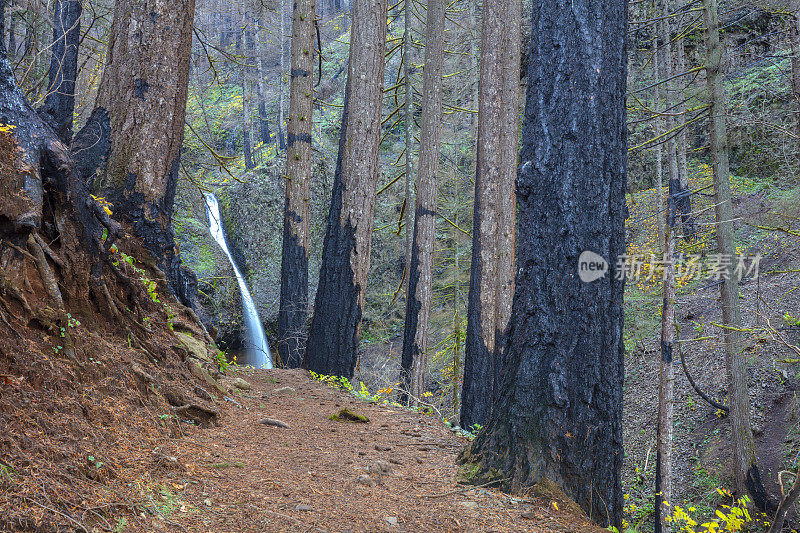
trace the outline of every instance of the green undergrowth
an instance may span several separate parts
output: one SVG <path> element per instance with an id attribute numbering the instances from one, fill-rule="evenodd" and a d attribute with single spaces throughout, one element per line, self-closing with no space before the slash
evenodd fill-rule
<path id="1" fill-rule="evenodd" d="M 310 371 L 310 375 L 314 380 L 327 385 L 335 389 L 349 393 L 359 400 L 371 403 L 420 413 L 426 415 L 433 416 L 438 414 L 434 407 L 426 405 L 414 406 L 405 406 L 395 400 L 391 399 L 391 395 L 396 394 L 395 388 L 400 384 L 384 387 L 373 394 L 365 383 L 359 382 L 358 387 L 354 387 L 348 378 L 340 376 L 333 376 L 323 375 Z M 462 436 L 473 440 L 476 434 L 453 425 L 449 420 L 439 417 L 445 426 Z M 481 428 L 477 426 L 476 431 Z"/>

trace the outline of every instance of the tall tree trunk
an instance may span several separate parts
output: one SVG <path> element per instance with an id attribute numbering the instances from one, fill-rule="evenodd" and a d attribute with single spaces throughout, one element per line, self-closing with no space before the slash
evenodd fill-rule
<path id="1" fill-rule="evenodd" d="M 7 0 L 0 0 L 0 54 L 4 57 L 7 55 L 5 35 L 6 24 L 5 9 L 6 4 Z M 9 33 L 9 44 L 11 41 L 11 30 Z"/>
<path id="2" fill-rule="evenodd" d="M 414 120 L 413 111 L 413 90 L 411 76 L 413 72 L 412 58 L 414 49 L 411 25 L 411 12 L 412 0 L 404 0 L 403 64 L 405 97 L 404 104 L 404 117 L 405 123 L 404 127 L 405 145 L 404 170 L 405 174 L 405 203 L 403 212 L 405 231 L 405 249 L 404 272 L 406 282 L 407 282 L 411 260 L 413 235 L 413 223 L 411 207 L 413 193 L 412 189 L 413 167 L 413 142 L 414 138 L 413 131 Z"/>
<path id="3" fill-rule="evenodd" d="M 437 178 L 439 167 L 442 109 L 442 77 L 445 37 L 445 0 L 429 0 L 427 7 L 425 61 L 423 73 L 423 101 L 419 164 L 417 179 L 414 231 L 410 263 L 408 267 L 408 278 L 404 335 L 402 357 L 402 369 L 404 390 L 409 391 L 413 401 L 420 399 L 424 391 L 428 353 L 428 338 L 435 245 Z"/>
<path id="4" fill-rule="evenodd" d="M 659 250 L 663 251 L 664 247 L 665 225 L 663 207 L 663 147 L 662 143 L 657 143 L 655 150 L 656 167 L 655 171 L 656 179 L 656 194 L 657 196 L 655 204 Z M 653 49 L 654 93 L 654 110 L 659 113 L 665 108 L 662 104 L 660 79 L 662 79 L 661 62 L 661 58 L 662 54 L 659 48 L 660 34 L 657 30 L 653 38 Z M 655 136 L 658 137 L 663 133 L 663 116 L 655 116 Z M 654 17 L 660 17 L 660 0 L 655 2 Z M 660 27 L 660 23 L 656 23 L 656 28 Z"/>
<path id="5" fill-rule="evenodd" d="M 263 48 L 261 34 L 262 20 L 259 16 L 256 21 L 256 45 L 255 49 L 257 74 L 258 78 L 258 95 L 259 101 L 258 106 L 260 139 L 264 146 L 268 146 L 271 142 L 271 135 L 267 113 L 266 104 L 267 87 L 266 84 L 266 74 L 263 65 Z"/>
<path id="6" fill-rule="evenodd" d="M 310 230 L 310 185 L 313 168 L 312 139 L 314 37 L 315 0 L 295 0 L 292 24 L 290 97 L 287 127 L 288 133 L 288 148 L 286 154 L 285 201 L 281 271 L 281 287 L 278 326 L 278 351 L 281 361 L 291 369 L 301 366 L 305 345 L 305 332 L 308 308 L 308 254 Z"/>
<path id="7" fill-rule="evenodd" d="M 733 463 L 737 490 L 742 494 L 749 493 L 755 505 L 762 510 L 767 510 L 769 501 L 760 478 L 760 472 L 756 461 L 755 446 L 751 425 L 751 411 L 747 378 L 746 362 L 742 349 L 740 334 L 741 322 L 739 303 L 739 281 L 732 266 L 727 273 L 721 287 L 721 298 L 724 346 L 728 377 L 729 411 L 732 427 Z M 704 0 L 707 56 L 706 61 L 707 82 L 710 99 L 710 154 L 712 163 L 715 201 L 717 252 L 732 259 L 734 255 L 732 194 L 729 178 L 729 165 L 723 61 L 723 48 L 721 44 L 717 0 Z"/>
<path id="8" fill-rule="evenodd" d="M 370 256 L 379 160 L 387 11 L 387 0 L 353 0 L 350 55 L 337 169 L 334 180 L 328 228 L 324 242 L 320 278 L 304 364 L 305 368 L 322 374 L 352 377 L 355 368 Z"/>
<path id="9" fill-rule="evenodd" d="M 484 5 L 479 82 L 477 149 L 472 258 L 468 307 L 461 426 L 466 427 L 485 423 L 496 397 L 495 385 L 501 368 L 502 349 L 499 343 L 511 313 L 509 307 L 513 291 L 515 199 L 514 192 L 514 178 L 516 174 L 519 78 L 519 29 L 510 27 L 519 24 L 521 5 L 515 1 L 488 0 Z M 516 35 L 513 43 L 511 33 Z"/>
<path id="10" fill-rule="evenodd" d="M 280 35 L 278 40 L 279 44 L 279 61 L 280 73 L 278 81 L 279 95 L 278 101 L 279 106 L 278 125 L 277 124 L 279 147 L 283 151 L 287 150 L 287 145 L 283 130 L 285 120 L 284 111 L 284 77 L 286 72 L 285 65 L 285 33 L 286 35 L 285 23 L 286 1 L 281 0 L 280 9 Z"/>
<path id="11" fill-rule="evenodd" d="M 664 267 L 661 342 L 661 355 L 659 369 L 658 421 L 656 462 L 654 532 L 659 533 L 667 533 L 671 531 L 672 504 L 676 503 L 672 499 L 673 474 L 672 448 L 673 444 L 674 400 L 674 387 L 675 375 L 673 361 L 673 350 L 675 338 L 675 328 L 674 324 L 676 291 L 674 258 L 675 252 L 675 237 L 676 207 L 673 195 L 671 193 L 667 202 L 668 208 L 663 256 Z"/>
<path id="12" fill-rule="evenodd" d="M 674 212 L 676 188 L 679 183 L 678 165 L 675 135 L 666 142 L 666 157 L 669 186 L 664 240 L 661 244 L 663 252 L 663 258 L 666 270 L 663 281 L 663 299 L 661 345 L 661 356 L 659 368 L 659 381 L 656 477 L 654 528 L 655 533 L 669 533 L 671 529 L 670 521 L 671 515 L 673 476 L 672 451 L 673 439 L 674 397 L 674 371 L 672 353 L 674 337 L 674 320 L 675 276 L 672 264 L 675 249 L 674 234 Z M 662 43 L 659 51 L 665 79 L 670 79 L 674 73 L 671 33 L 668 2 L 664 0 L 661 4 L 661 14 L 664 20 L 659 21 L 661 39 Z M 676 121 L 673 117 L 675 101 L 674 79 L 665 84 L 665 131 L 670 131 Z"/>
<path id="13" fill-rule="evenodd" d="M 495 354 L 494 390 L 493 399 L 497 398 L 505 358 L 507 329 L 510 321 L 514 290 L 515 272 L 515 255 L 516 219 L 517 209 L 515 188 L 519 157 L 520 92 L 521 32 L 522 0 L 508 0 L 505 23 L 505 37 L 503 57 L 503 117 L 501 133 L 500 179 L 498 186 L 498 233 L 496 241 L 498 266 L 497 271 Z"/>
<path id="14" fill-rule="evenodd" d="M 110 115 L 112 146 L 104 171 L 94 181 L 93 187 L 113 203 L 114 216 L 130 224 L 167 275 L 170 287 L 188 305 L 190 298 L 187 282 L 191 282 L 191 272 L 181 267 L 175 244 L 172 223 L 174 200 L 178 177 L 180 152 L 183 139 L 195 0 L 175 0 L 167 5 L 157 0 L 117 0 L 115 7 L 105 68 L 97 97 L 97 106 L 106 109 Z"/>
<path id="15" fill-rule="evenodd" d="M 248 91 L 247 68 L 247 63 L 253 52 L 254 47 L 252 42 L 252 38 L 248 24 L 247 14 L 243 10 L 242 15 L 242 27 L 237 40 L 237 53 L 243 57 L 240 67 L 240 73 L 242 93 L 242 138 L 245 167 L 246 171 L 252 170 L 255 167 L 253 157 L 251 139 L 250 102 L 250 92 Z"/>
<path id="16" fill-rule="evenodd" d="M 503 44 L 506 4 L 504 0 L 486 0 L 482 13 L 483 17 L 479 82 L 475 195 L 473 214 L 473 234 L 470 285 L 468 297 L 467 325 L 465 351 L 464 380 L 462 396 L 461 427 L 469 428 L 476 424 L 485 424 L 491 408 L 495 372 L 494 359 L 496 325 L 495 319 L 498 264 L 495 243 L 498 226 L 498 189 L 500 178 L 499 158 L 501 153 L 502 106 Z"/>
<path id="17" fill-rule="evenodd" d="M 794 15 L 790 21 L 790 38 L 792 54 L 792 92 L 797 106 L 796 117 L 796 129 L 799 140 L 800 138 L 800 5 L 796 10 Z M 800 162 L 800 147 L 797 156 Z"/>
<path id="18" fill-rule="evenodd" d="M 19 18 L 13 10 L 9 15 L 8 30 L 9 35 L 8 38 L 8 47 L 7 51 L 8 57 L 12 60 L 16 58 L 17 47 L 16 38 L 16 28 Z M 10 7 L 10 1 L 6 0 L 6 4 L 7 2 Z"/>
<path id="19" fill-rule="evenodd" d="M 490 418 L 462 460 L 473 464 L 473 481 L 492 480 L 519 492 L 545 479 L 555 482 L 597 522 L 621 528 L 622 514 L 621 466 L 624 453 L 622 446 L 623 322 L 623 282 L 608 274 L 592 283 L 580 281 L 579 258 L 588 250 L 613 263 L 625 251 L 626 123 L 625 119 L 627 6 L 626 0 L 576 0 L 565 5 L 559 0 L 542 0 L 533 5 L 532 51 L 520 168 L 517 187 L 519 210 L 517 245 L 518 264 L 509 345 L 502 386 Z"/>
<path id="20" fill-rule="evenodd" d="M 695 231 L 692 210 L 692 195 L 687 193 L 689 189 L 689 181 L 687 155 L 688 146 L 687 141 L 687 128 L 683 127 L 678 134 L 676 142 L 676 150 L 680 195 L 674 200 L 678 214 L 679 213 L 683 230 L 683 237 L 688 240 L 693 238 Z M 685 36 L 681 35 L 675 42 L 676 60 L 676 68 L 678 74 L 686 71 Z M 676 83 L 680 84 L 681 88 L 676 93 L 678 104 L 676 110 L 680 121 L 686 121 L 686 86 L 683 80 L 679 79 Z"/>
<path id="21" fill-rule="evenodd" d="M 68 146 L 71 141 L 72 137 L 73 116 L 75 104 L 75 87 L 78 70 L 78 51 L 80 35 L 80 19 L 82 11 L 81 1 L 77 0 L 56 0 L 54 7 L 53 26 L 53 41 L 51 49 L 51 61 L 49 69 L 49 83 L 44 110 L 53 120 L 54 129 L 58 135 Z"/>

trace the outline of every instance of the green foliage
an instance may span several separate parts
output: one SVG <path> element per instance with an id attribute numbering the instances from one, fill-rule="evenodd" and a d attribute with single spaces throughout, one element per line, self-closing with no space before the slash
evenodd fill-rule
<path id="1" fill-rule="evenodd" d="M 369 422 L 369 418 L 363 415 L 361 415 L 350 410 L 350 409 L 346 407 L 341 409 L 337 413 L 331 414 L 328 418 L 333 421 L 342 422 L 367 423 Z"/>

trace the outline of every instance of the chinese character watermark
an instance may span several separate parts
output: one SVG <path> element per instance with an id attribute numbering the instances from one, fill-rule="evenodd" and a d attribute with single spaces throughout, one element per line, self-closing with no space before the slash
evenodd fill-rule
<path id="1" fill-rule="evenodd" d="M 758 280 L 762 256 L 758 254 L 751 256 L 743 254 L 708 254 L 702 262 L 703 256 L 695 254 L 680 254 L 670 259 L 653 255 L 647 256 L 642 254 L 622 255 L 617 257 L 612 270 L 605 258 L 591 251 L 584 251 L 579 258 L 578 272 L 581 280 L 588 284 L 603 278 L 609 270 L 616 280 L 644 280 L 651 281 L 664 278 L 670 267 L 674 267 L 675 277 L 684 282 L 701 279 L 717 282 L 733 278 L 740 279 L 748 278 Z"/>

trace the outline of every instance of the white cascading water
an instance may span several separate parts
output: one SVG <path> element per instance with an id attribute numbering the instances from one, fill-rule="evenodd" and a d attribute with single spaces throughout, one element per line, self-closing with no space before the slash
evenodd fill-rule
<path id="1" fill-rule="evenodd" d="M 209 229 L 212 236 L 226 254 L 235 273 L 240 289 L 246 328 L 249 339 L 244 364 L 261 369 L 269 369 L 273 368 L 271 356 L 263 328 L 254 303 L 245 281 L 233 259 L 228 247 L 221 221 L 218 200 L 213 194 L 207 193 L 205 197 L 209 222 Z"/>

